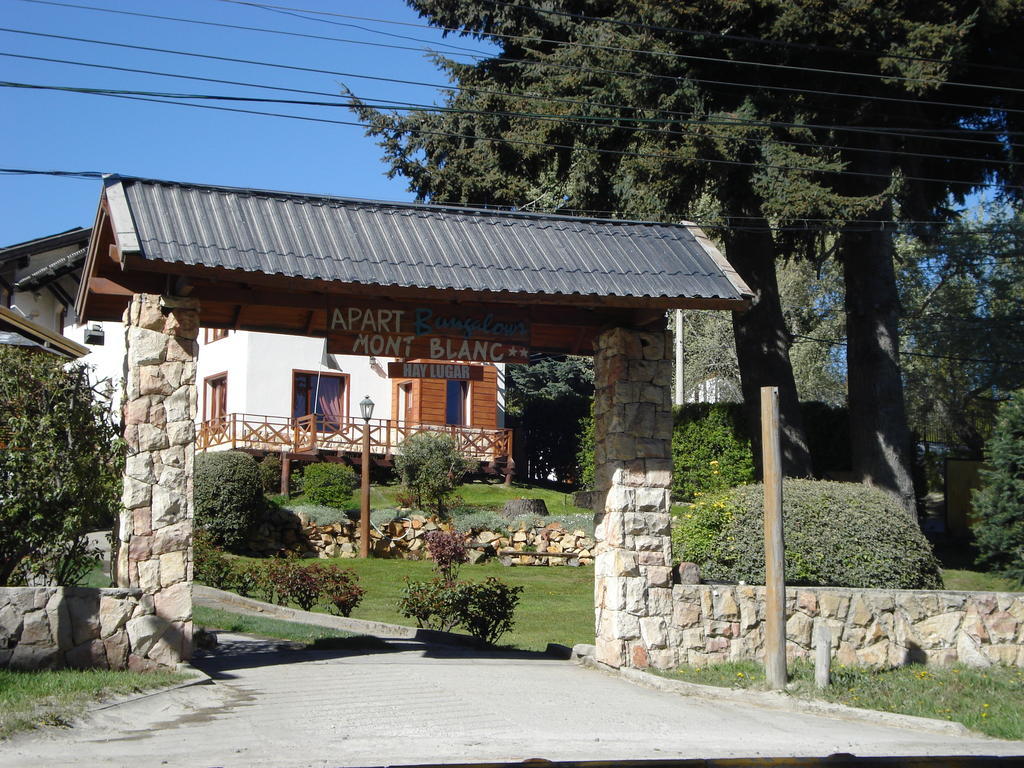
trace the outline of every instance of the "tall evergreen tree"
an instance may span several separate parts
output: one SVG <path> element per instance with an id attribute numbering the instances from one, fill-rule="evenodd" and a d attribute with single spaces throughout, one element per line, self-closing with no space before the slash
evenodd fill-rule
<path id="1" fill-rule="evenodd" d="M 990 468 L 982 472 L 983 488 L 975 494 L 974 505 L 978 518 L 973 528 L 979 553 L 978 563 L 1024 583 L 1024 389 L 1015 393 L 1001 408 L 996 430 L 987 448 L 987 457 Z"/>
<path id="2" fill-rule="evenodd" d="M 1012 51 L 1006 26 L 1022 0 L 996 0 L 980 6 L 961 0 L 922 4 L 891 0 L 868 4 L 777 0 L 761 3 L 708 0 L 684 4 L 659 0 L 567 0 L 554 8 L 537 0 L 511 4 L 494 0 L 408 0 L 431 23 L 496 45 L 500 52 L 471 65 L 437 57 L 455 86 L 438 110 L 412 113 L 382 111 L 354 102 L 384 146 L 393 174 L 405 175 L 420 199 L 666 220 L 684 220 L 710 198 L 727 256 L 757 295 L 750 311 L 734 317 L 734 332 L 745 400 L 755 408 L 760 385 L 781 386 L 786 471 L 797 476 L 810 470 L 789 356 L 790 339 L 779 303 L 775 260 L 820 250 L 825 233 L 807 220 L 891 221 L 894 199 L 916 215 L 935 214 L 951 185 L 914 181 L 926 176 L 976 183 L 1000 166 L 1010 148 L 1000 128 L 1013 129 L 1007 105 L 1020 97 L 1013 92 L 950 85 L 952 73 L 988 82 L 990 73 L 968 69 L 967 56 L 986 62 Z M 908 434 L 900 386 L 890 231 L 864 232 L 838 228 L 850 304 L 850 406 L 858 415 L 857 466 L 865 476 L 906 496 L 909 488 Z M 977 104 L 979 109 L 926 105 L 927 101 Z M 969 134 L 973 143 L 949 143 Z M 935 159 L 901 154 L 930 152 Z"/>

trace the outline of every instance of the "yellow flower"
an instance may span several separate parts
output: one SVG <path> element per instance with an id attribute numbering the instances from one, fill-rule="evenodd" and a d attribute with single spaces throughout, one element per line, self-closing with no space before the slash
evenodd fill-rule
<path id="1" fill-rule="evenodd" d="M 741 678 L 745 677 L 744 673 L 742 672 L 738 672 L 737 675 L 737 677 Z"/>
<path id="2" fill-rule="evenodd" d="M 715 460 L 713 460 L 709 462 L 710 466 L 715 467 L 719 466 L 720 461 Z"/>

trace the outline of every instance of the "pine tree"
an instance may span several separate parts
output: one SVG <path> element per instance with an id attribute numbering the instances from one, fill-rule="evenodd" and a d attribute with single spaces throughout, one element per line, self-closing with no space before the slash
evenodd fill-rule
<path id="1" fill-rule="evenodd" d="M 1018 390 L 1001 408 L 997 425 L 986 451 L 989 469 L 982 471 L 983 488 L 975 493 L 974 508 L 977 519 L 973 529 L 979 554 L 977 560 L 978 564 L 1024 583 L 1024 390 Z"/>

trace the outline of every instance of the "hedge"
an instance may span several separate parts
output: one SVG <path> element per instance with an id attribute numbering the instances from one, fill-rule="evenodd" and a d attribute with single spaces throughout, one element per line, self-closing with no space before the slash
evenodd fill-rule
<path id="1" fill-rule="evenodd" d="M 887 492 L 861 484 L 806 480 L 785 480 L 784 487 L 783 516 L 786 584 L 867 588 L 934 589 L 942 587 L 939 565 L 916 521 L 908 516 L 900 500 Z M 746 485 L 708 496 L 700 496 L 697 503 L 674 517 L 672 534 L 674 559 L 698 563 L 704 580 L 764 584 L 763 513 L 763 485 Z"/>

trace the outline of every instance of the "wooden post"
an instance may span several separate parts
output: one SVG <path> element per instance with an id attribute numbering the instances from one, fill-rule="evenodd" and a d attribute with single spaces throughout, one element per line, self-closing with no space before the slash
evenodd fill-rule
<path id="1" fill-rule="evenodd" d="M 280 489 L 280 493 L 287 498 L 290 492 L 291 459 L 289 458 L 287 450 L 281 450 L 281 466 Z"/>
<path id="2" fill-rule="evenodd" d="M 370 520 L 370 430 L 369 420 L 364 420 L 362 452 L 361 483 L 360 545 L 360 558 L 369 558 Z"/>
<path id="3" fill-rule="evenodd" d="M 824 620 L 819 620 L 814 627 L 815 657 L 815 683 L 817 688 L 822 689 L 827 688 L 830 684 L 831 642 L 831 631 Z"/>
<path id="4" fill-rule="evenodd" d="M 779 396 L 777 387 L 761 387 L 761 408 L 764 490 L 764 522 L 766 577 L 765 667 L 767 683 L 771 689 L 783 689 L 787 683 L 785 620 L 784 547 L 782 517 L 782 488 L 781 455 L 779 428 Z"/>

